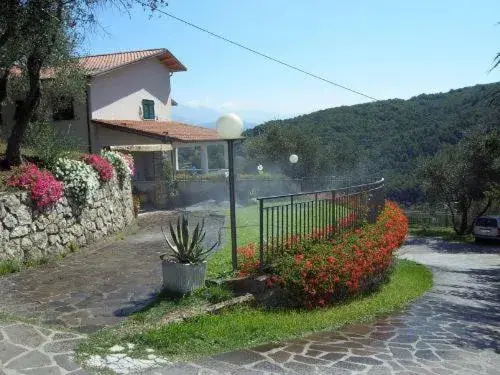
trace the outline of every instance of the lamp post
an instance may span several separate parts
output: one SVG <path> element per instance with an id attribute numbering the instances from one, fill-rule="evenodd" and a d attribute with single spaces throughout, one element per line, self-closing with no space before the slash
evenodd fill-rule
<path id="1" fill-rule="evenodd" d="M 243 122 L 236 114 L 230 113 L 221 116 L 216 123 L 216 128 L 219 135 L 228 142 L 228 147 L 229 186 L 230 200 L 230 218 L 231 238 L 232 260 L 233 271 L 237 269 L 237 248 L 236 225 L 235 193 L 234 153 L 234 140 L 241 139 L 241 135 L 243 130 Z"/>
<path id="2" fill-rule="evenodd" d="M 298 161 L 298 156 L 295 154 L 291 154 L 289 157 L 289 161 L 292 166 L 296 164 Z M 296 180 L 298 178 L 294 169 L 293 172 L 293 176 Z M 300 181 L 300 191 L 303 191 L 302 186 L 302 178 Z"/>

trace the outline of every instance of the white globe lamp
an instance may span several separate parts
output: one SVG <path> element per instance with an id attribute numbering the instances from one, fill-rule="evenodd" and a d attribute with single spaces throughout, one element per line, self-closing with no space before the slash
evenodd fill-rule
<path id="1" fill-rule="evenodd" d="M 296 164 L 298 161 L 298 156 L 295 154 L 291 154 L 289 158 L 289 162 L 292 164 Z"/>
<path id="2" fill-rule="evenodd" d="M 236 139 L 240 138 L 243 131 L 244 125 L 243 127 L 243 122 L 240 117 L 233 113 L 229 113 L 221 116 L 216 123 L 216 128 L 219 135 L 224 139 Z"/>

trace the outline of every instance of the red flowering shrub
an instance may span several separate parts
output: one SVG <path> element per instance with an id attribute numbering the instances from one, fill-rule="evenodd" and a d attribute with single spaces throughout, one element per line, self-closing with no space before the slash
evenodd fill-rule
<path id="1" fill-rule="evenodd" d="M 105 182 L 110 180 L 113 176 L 113 167 L 110 162 L 106 159 L 100 156 L 93 154 L 84 154 L 80 159 L 94 168 L 98 174 L 101 181 Z"/>
<path id="2" fill-rule="evenodd" d="M 402 210 L 395 204 L 391 202 L 386 202 L 385 207 L 375 224 L 367 225 L 359 229 L 344 233 L 337 237 L 320 241 L 315 240 L 313 235 L 311 239 L 299 242 L 289 247 L 279 261 L 276 268 L 276 280 L 294 296 L 300 304 L 310 308 L 315 307 L 320 307 L 366 290 L 386 277 L 392 260 L 393 253 L 403 242 L 408 232 L 408 222 Z"/>
<path id="3" fill-rule="evenodd" d="M 239 259 L 241 259 L 239 266 L 238 276 L 242 277 L 257 273 L 260 267 L 260 263 L 256 256 L 255 246 L 253 243 L 249 243 L 248 245 L 244 247 L 238 248 Z"/>
<path id="4" fill-rule="evenodd" d="M 62 183 L 56 180 L 52 173 L 46 170 L 41 170 L 35 165 L 31 163 L 25 163 L 11 177 L 8 182 L 9 186 L 20 187 L 30 191 L 31 195 L 31 199 L 35 202 L 37 208 L 43 208 L 54 204 L 61 198 L 63 187 Z"/>

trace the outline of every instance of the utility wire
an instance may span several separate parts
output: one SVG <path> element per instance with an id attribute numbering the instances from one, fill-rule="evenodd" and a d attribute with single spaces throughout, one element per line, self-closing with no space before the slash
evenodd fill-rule
<path id="1" fill-rule="evenodd" d="M 242 44 L 229 39 L 223 36 L 210 31 L 202 27 L 196 25 L 192 23 L 160 9 L 156 9 L 154 10 L 176 20 L 219 39 L 267 59 L 274 62 L 322 81 L 359 95 L 365 97 L 374 101 L 379 101 L 379 99 L 373 97 L 356 90 L 350 88 L 334 82 L 330 80 L 317 75 L 278 59 L 253 49 Z M 140 2 L 138 3 L 144 6 L 150 6 L 145 3 Z"/>

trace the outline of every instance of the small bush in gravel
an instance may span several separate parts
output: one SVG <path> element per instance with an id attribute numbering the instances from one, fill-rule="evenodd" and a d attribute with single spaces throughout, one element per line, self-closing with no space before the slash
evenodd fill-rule
<path id="1" fill-rule="evenodd" d="M 19 272 L 21 269 L 21 263 L 14 260 L 3 260 L 1 261 L 0 262 L 0 275 L 4 275 L 12 273 Z"/>

